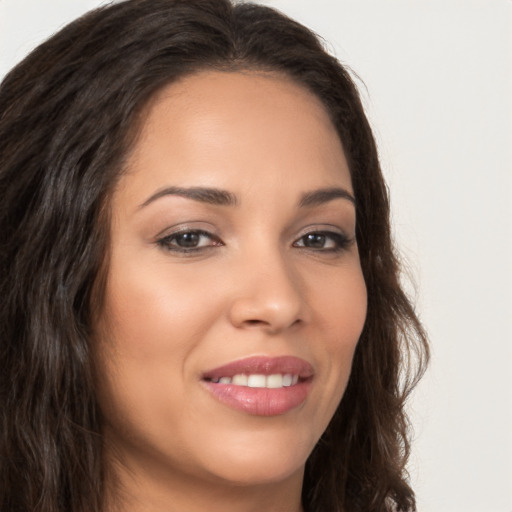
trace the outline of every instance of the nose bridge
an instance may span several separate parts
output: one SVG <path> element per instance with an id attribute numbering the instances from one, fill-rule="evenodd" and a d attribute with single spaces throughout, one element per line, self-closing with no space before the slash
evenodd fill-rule
<path id="1" fill-rule="evenodd" d="M 267 244 L 264 248 L 252 252 L 250 256 L 241 257 L 239 272 L 237 272 L 237 292 L 232 304 L 230 314 L 232 322 L 238 327 L 249 326 L 254 327 L 258 326 L 270 332 L 277 332 L 304 320 L 305 314 L 301 279 L 285 253 L 276 245 Z"/>

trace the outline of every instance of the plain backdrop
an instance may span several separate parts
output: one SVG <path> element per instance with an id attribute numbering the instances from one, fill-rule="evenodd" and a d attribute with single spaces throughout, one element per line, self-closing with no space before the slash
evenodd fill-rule
<path id="1" fill-rule="evenodd" d="M 411 479 L 417 493 L 420 512 L 512 512 L 512 88 L 512 0 L 269 0 L 262 2 L 280 9 L 308 26 L 325 38 L 327 47 L 362 79 L 358 83 L 378 140 L 381 157 L 391 193 L 395 237 L 417 286 L 408 288 L 416 294 L 418 309 L 431 337 L 433 356 L 431 367 L 410 404 L 415 430 L 414 452 L 410 464 Z M 0 77 L 43 39 L 78 15 L 105 2 L 97 0 L 0 0 Z"/>

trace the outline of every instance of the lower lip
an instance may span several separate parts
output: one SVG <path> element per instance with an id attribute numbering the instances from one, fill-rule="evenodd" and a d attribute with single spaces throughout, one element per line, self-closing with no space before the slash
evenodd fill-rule
<path id="1" fill-rule="evenodd" d="M 233 408 L 252 415 L 263 416 L 271 416 L 282 415 L 295 408 L 300 406 L 306 399 L 310 389 L 311 380 L 307 380 L 288 387 L 276 388 L 254 388 L 229 384 L 222 384 L 203 381 L 208 390 L 221 402 Z"/>

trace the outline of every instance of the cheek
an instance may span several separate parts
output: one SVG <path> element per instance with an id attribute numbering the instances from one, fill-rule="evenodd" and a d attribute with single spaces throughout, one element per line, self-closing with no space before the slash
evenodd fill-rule
<path id="1" fill-rule="evenodd" d="M 347 267 L 341 268 L 339 272 L 315 276 L 315 285 L 309 288 L 313 291 L 311 302 L 315 305 L 314 309 L 316 317 L 314 325 L 322 327 L 327 345 L 329 350 L 338 350 L 344 352 L 350 349 L 354 350 L 363 328 L 365 322 L 367 309 L 367 293 L 363 275 L 358 260 L 354 259 Z"/>
<path id="2" fill-rule="evenodd" d="M 211 296 L 204 288 L 204 279 L 197 275 L 193 276 L 186 269 L 182 272 L 171 272 L 162 265 L 158 266 L 149 264 L 145 265 L 138 261 L 131 265 L 124 263 L 122 272 L 113 273 L 107 287 L 105 318 L 108 318 L 109 331 L 117 348 L 126 351 L 130 350 L 140 357 L 159 357 L 167 354 L 175 360 L 179 360 L 182 351 L 189 351 L 198 343 L 208 326 L 219 316 L 218 305 L 211 300 Z"/>
<path id="3" fill-rule="evenodd" d="M 354 353 L 365 323 L 367 308 L 367 293 L 363 276 L 358 264 L 353 266 L 352 270 L 345 270 L 325 281 L 323 288 L 319 286 L 315 287 L 316 319 L 314 325 L 319 329 L 318 344 L 323 347 L 323 356 L 326 360 L 323 388 L 327 391 L 321 399 L 324 413 L 321 417 L 323 424 L 322 429 L 326 427 L 343 396 L 351 371 Z"/>
<path id="4" fill-rule="evenodd" d="M 139 419 L 156 425 L 161 417 L 174 421 L 171 405 L 175 403 L 182 407 L 183 383 L 190 374 L 189 368 L 190 354 L 200 345 L 207 331 L 219 316 L 219 306 L 203 288 L 201 279 L 191 279 L 190 272 L 170 273 L 168 267 L 141 263 L 140 259 L 136 261 L 113 261 L 105 296 L 103 318 L 100 327 L 99 359 L 101 364 L 100 372 L 103 376 L 102 395 L 105 413 L 117 424 L 116 414 L 121 418 L 132 418 L 135 410 Z"/>

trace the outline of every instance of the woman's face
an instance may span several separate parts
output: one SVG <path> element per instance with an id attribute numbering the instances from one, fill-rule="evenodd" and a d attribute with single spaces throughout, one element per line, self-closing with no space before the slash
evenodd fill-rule
<path id="1" fill-rule="evenodd" d="M 353 355 L 366 315 L 366 293 L 355 237 L 355 212 L 350 174 L 341 143 L 320 101 L 305 89 L 280 76 L 271 74 L 202 72 L 165 88 L 150 104 L 143 127 L 112 200 L 111 253 L 103 315 L 99 323 L 100 401 L 106 424 L 107 453 L 114 452 L 133 475 L 182 483 L 198 481 L 247 485 L 301 480 L 305 461 L 328 424 L 343 395 L 349 377 Z"/>

